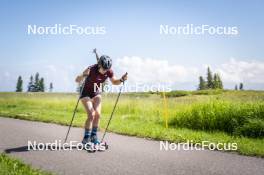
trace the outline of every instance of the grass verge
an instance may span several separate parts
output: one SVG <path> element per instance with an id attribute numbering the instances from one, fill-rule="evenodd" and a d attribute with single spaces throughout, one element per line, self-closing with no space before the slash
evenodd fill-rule
<path id="1" fill-rule="evenodd" d="M 20 160 L 9 157 L 5 154 L 1 153 L 3 154 L 0 154 L 0 175 L 51 175 L 51 173 L 37 169 L 33 168 L 32 167 L 21 162 Z"/>

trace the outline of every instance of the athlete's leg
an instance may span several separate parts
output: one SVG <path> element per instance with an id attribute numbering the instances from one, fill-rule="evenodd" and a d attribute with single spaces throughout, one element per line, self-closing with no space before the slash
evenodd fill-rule
<path id="1" fill-rule="evenodd" d="M 91 137 L 91 132 L 92 124 L 94 117 L 94 110 L 92 101 L 89 97 L 85 97 L 81 99 L 82 102 L 84 107 L 87 114 L 87 117 L 84 128 L 85 128 L 84 138 L 83 143 L 89 141 L 90 135 Z"/>
<path id="2" fill-rule="evenodd" d="M 101 113 L 101 103 L 102 99 L 101 95 L 98 95 L 94 97 L 92 102 L 93 102 L 94 115 L 93 126 L 93 127 L 97 127 L 99 126 L 99 122 Z"/>
<path id="3" fill-rule="evenodd" d="M 101 95 L 98 95 L 94 97 L 93 100 L 93 101 L 94 117 L 92 125 L 93 126 L 92 128 L 91 139 L 92 137 L 92 142 L 97 143 L 99 143 L 97 139 L 97 131 L 99 124 L 101 112 L 101 103 L 102 99 Z"/>

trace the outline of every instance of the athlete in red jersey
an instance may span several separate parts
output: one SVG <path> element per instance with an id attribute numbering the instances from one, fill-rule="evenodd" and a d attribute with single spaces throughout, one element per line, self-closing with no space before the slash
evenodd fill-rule
<path id="1" fill-rule="evenodd" d="M 100 73 L 99 70 L 99 65 L 97 64 L 90 66 L 87 68 L 90 70 L 89 75 L 90 76 L 86 77 L 85 84 L 83 91 L 81 95 L 81 98 L 86 97 L 92 98 L 91 99 L 101 93 L 99 87 L 101 87 L 102 83 L 104 83 L 107 78 L 113 78 L 113 73 L 112 69 L 107 70 L 104 74 Z"/>
<path id="2" fill-rule="evenodd" d="M 97 128 L 98 128 L 101 111 L 101 103 L 102 99 L 99 88 L 105 81 L 108 77 L 110 79 L 113 85 L 118 85 L 127 80 L 127 73 L 126 73 L 119 79 L 116 78 L 111 68 L 112 64 L 112 61 L 109 56 L 103 55 L 99 58 L 98 54 L 97 53 L 95 48 L 94 50 L 98 63 L 94 65 L 90 66 L 86 69 L 84 71 L 82 75 L 77 76 L 76 81 L 76 82 L 80 83 L 85 77 L 85 84 L 82 93 L 80 97 L 84 107 L 87 113 L 87 119 L 85 123 L 85 130 L 84 137 L 82 143 L 85 144 L 91 141 L 95 144 L 99 144 L 99 142 L 97 138 Z"/>

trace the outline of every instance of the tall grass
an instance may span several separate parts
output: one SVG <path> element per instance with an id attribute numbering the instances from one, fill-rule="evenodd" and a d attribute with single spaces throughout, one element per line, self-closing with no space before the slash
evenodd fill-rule
<path id="1" fill-rule="evenodd" d="M 176 127 L 184 127 L 192 129 L 208 131 L 223 131 L 230 134 L 235 135 L 253 137 L 264 137 L 264 102 L 248 102 L 244 103 L 240 102 L 233 102 L 221 100 L 211 100 L 204 103 L 197 103 L 187 107 L 176 113 L 172 118 L 169 124 Z"/>
<path id="2" fill-rule="evenodd" d="M 168 110 L 170 115 L 170 119 L 169 123 L 170 127 L 176 127 L 187 128 L 196 130 L 211 131 L 222 131 L 232 135 L 258 138 L 262 138 L 264 135 L 264 129 L 263 125 L 264 121 L 264 100 L 259 100 L 253 101 L 251 96 L 255 96 L 259 92 L 254 92 L 246 97 L 251 99 L 244 103 L 245 95 L 248 95 L 244 92 L 240 92 L 240 98 L 243 100 L 239 100 L 237 92 L 233 92 L 228 95 L 219 94 L 218 91 L 210 92 L 206 91 L 203 93 L 213 94 L 215 95 L 190 95 L 195 92 L 181 91 L 175 92 L 176 94 L 181 93 L 190 93 L 187 97 L 168 98 Z M 53 93 L 49 94 L 41 93 L 1 93 L 0 104 L 0 114 L 8 113 L 12 115 L 20 115 L 25 117 L 30 116 L 34 118 L 42 115 L 48 112 L 51 116 L 51 118 L 47 118 L 47 121 L 52 120 L 52 116 L 59 117 L 62 123 L 69 118 L 65 115 L 71 113 L 78 97 L 77 94 L 67 94 Z M 121 116 L 123 119 L 136 120 L 143 122 L 153 122 L 162 125 L 164 124 L 162 98 L 156 94 L 138 94 L 134 96 L 128 93 L 123 95 L 119 103 L 115 114 Z M 102 119 L 105 120 L 112 111 L 116 96 L 115 94 L 107 94 L 103 99 L 102 109 L 103 115 Z M 78 111 L 83 118 L 87 117 L 81 104 L 78 109 Z M 235 100 L 229 99 L 232 95 L 236 96 Z"/>

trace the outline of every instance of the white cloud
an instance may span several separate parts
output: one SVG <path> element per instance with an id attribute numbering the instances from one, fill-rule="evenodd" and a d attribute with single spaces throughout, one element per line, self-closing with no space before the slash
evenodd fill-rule
<path id="1" fill-rule="evenodd" d="M 128 72 L 129 74 L 129 81 L 132 83 L 169 83 L 186 82 L 193 81 L 197 79 L 198 72 L 197 68 L 190 67 L 186 67 L 181 65 L 172 64 L 165 60 L 158 59 L 144 58 L 134 56 L 130 57 L 126 56 L 124 57 L 116 60 L 115 65 L 114 67 L 122 72 Z"/>
<path id="2" fill-rule="evenodd" d="M 264 77 L 263 79 L 264 71 L 264 62 L 254 61 L 246 62 L 248 61 L 240 61 L 233 58 L 231 58 L 229 62 L 223 64 L 216 68 L 216 71 L 219 72 L 222 77 L 223 81 L 229 83 L 229 82 L 233 82 L 237 83 L 238 82 L 257 83 L 264 83 Z"/>
<path id="3" fill-rule="evenodd" d="M 170 83 L 176 86 L 173 88 L 181 87 L 183 90 L 186 84 L 193 84 L 193 86 L 186 87 L 186 89 L 196 89 L 198 82 L 198 75 L 206 76 L 206 69 L 208 66 L 215 72 L 219 73 L 223 80 L 225 88 L 233 88 L 234 85 L 240 82 L 242 82 L 248 87 L 252 89 L 261 89 L 264 85 L 264 79 L 262 78 L 264 74 L 264 62 L 258 61 L 243 61 L 232 58 L 227 62 L 216 66 L 212 66 L 209 64 L 202 64 L 195 67 L 189 67 L 181 65 L 173 64 L 164 59 L 160 59 L 144 58 L 134 56 L 130 57 L 126 56 L 115 61 L 114 69 L 121 73 L 128 72 L 129 74 L 129 83 L 144 83 L 148 84 L 163 83 Z"/>

